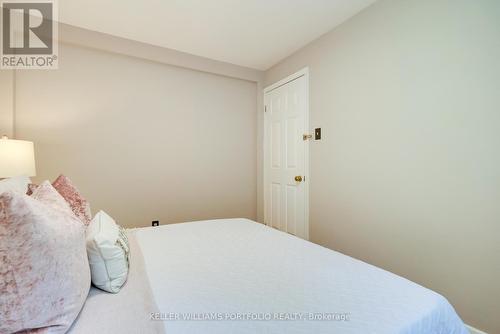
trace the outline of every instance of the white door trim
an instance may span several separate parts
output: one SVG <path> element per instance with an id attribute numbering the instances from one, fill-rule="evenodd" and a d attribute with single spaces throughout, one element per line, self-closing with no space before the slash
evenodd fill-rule
<path id="1" fill-rule="evenodd" d="M 284 78 L 279 81 L 264 88 L 264 94 L 269 92 L 294 80 L 300 77 L 305 76 L 306 78 L 306 82 L 307 88 L 310 88 L 309 87 L 309 69 L 310 68 L 306 67 L 297 72 L 288 76 L 288 77 Z M 308 89 L 307 90 L 307 95 L 309 95 L 309 89 Z M 307 103 L 307 109 L 309 109 L 309 105 Z M 310 110 L 307 110 L 307 115 L 309 111 Z"/>
<path id="2" fill-rule="evenodd" d="M 305 124 L 304 128 L 310 133 L 309 122 L 309 68 L 305 67 L 297 72 L 279 81 L 264 88 L 263 93 L 263 108 L 266 112 L 265 98 L 265 94 L 292 81 L 301 77 L 305 77 L 306 94 L 305 99 L 306 103 L 305 120 Z M 305 239 L 309 241 L 309 194 L 310 172 L 310 166 L 309 145 L 305 145 L 305 162 L 304 175 L 305 179 L 304 184 L 305 198 L 304 209 Z M 263 179 L 264 203 L 263 207 L 264 211 L 264 221 L 267 226 L 269 220 L 266 216 L 267 212 L 268 195 L 266 189 L 266 183 L 268 176 L 266 170 L 267 162 L 267 149 L 266 145 L 267 141 L 267 125 L 266 127 L 267 118 L 263 117 L 264 134 L 263 147 L 264 158 L 263 161 Z"/>

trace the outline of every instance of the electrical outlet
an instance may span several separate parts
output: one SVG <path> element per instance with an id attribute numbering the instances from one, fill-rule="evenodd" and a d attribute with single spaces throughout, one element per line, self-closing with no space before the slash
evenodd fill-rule
<path id="1" fill-rule="evenodd" d="M 153 222 L 152 220 L 152 226 L 155 227 L 159 226 L 159 221 L 158 220 L 154 220 Z"/>

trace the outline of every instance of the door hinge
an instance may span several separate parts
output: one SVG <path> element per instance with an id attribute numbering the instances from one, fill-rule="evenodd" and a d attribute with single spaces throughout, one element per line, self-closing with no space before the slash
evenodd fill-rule
<path id="1" fill-rule="evenodd" d="M 312 139 L 312 135 L 310 134 L 304 134 L 303 137 L 304 142 L 305 141 L 309 139 Z"/>
<path id="2" fill-rule="evenodd" d="M 267 106 L 265 106 L 265 112 L 267 112 Z"/>

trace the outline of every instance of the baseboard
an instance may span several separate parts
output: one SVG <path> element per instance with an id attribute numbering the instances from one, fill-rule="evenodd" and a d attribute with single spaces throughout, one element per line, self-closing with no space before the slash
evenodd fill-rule
<path id="1" fill-rule="evenodd" d="M 472 334 L 488 334 L 475 328 L 471 326 L 467 325 L 466 326 L 470 332 Z"/>

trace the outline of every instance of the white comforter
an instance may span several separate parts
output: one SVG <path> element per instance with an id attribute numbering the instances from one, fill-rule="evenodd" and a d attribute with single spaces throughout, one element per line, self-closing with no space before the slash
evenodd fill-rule
<path id="1" fill-rule="evenodd" d="M 144 255 L 146 270 L 156 302 L 161 313 L 156 317 L 162 320 L 167 333 L 215 333 L 313 333 L 368 334 L 372 333 L 443 334 L 464 334 L 468 333 L 460 319 L 445 298 L 434 292 L 396 275 L 352 258 L 248 220 L 240 219 L 229 219 L 169 225 L 156 228 L 139 229 L 134 232 Z M 310 320 L 312 315 L 323 320 Z M 198 320 L 184 320 L 194 316 Z"/>

